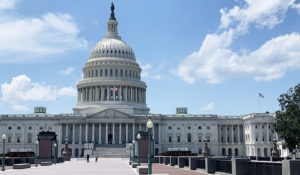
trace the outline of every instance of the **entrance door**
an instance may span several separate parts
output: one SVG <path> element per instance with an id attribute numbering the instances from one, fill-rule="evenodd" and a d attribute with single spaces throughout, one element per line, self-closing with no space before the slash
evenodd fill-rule
<path id="1" fill-rule="evenodd" d="M 112 134 L 108 134 L 108 144 L 112 144 Z"/>

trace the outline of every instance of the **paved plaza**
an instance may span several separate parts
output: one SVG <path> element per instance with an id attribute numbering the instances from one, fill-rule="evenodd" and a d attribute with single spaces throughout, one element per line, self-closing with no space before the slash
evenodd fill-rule
<path id="1" fill-rule="evenodd" d="M 71 161 L 50 166 L 44 166 L 32 167 L 28 169 L 15 170 L 8 166 L 7 169 L 3 174 L 24 175 L 81 175 L 101 175 L 99 174 L 108 175 L 137 175 L 136 170 L 131 168 L 128 164 L 128 159 L 114 158 L 102 158 L 95 162 L 95 159 L 90 159 L 89 163 L 86 162 L 86 159 L 72 159 Z M 205 175 L 205 174 L 197 172 L 164 165 L 157 164 L 153 164 L 153 174 L 157 174 L 180 175 Z M 147 164 L 142 164 L 145 165 Z"/>

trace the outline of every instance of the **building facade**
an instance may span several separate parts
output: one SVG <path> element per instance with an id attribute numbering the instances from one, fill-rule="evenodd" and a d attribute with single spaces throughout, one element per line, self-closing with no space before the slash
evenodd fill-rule
<path id="1" fill-rule="evenodd" d="M 150 118 L 154 124 L 153 134 L 154 144 L 154 153 L 158 154 L 173 149 L 179 149 L 184 148 L 201 155 L 204 147 L 204 138 L 207 138 L 210 151 L 212 155 L 259 156 L 270 156 L 272 145 L 272 140 L 276 135 L 271 131 L 274 120 L 274 114 L 264 113 L 251 114 L 240 116 L 196 115 L 188 114 L 187 108 L 181 107 L 176 109 L 176 113 L 168 115 L 156 114 L 149 114 L 149 109 L 146 104 L 146 93 L 147 87 L 145 82 L 141 81 L 141 69 L 130 46 L 118 35 L 118 24 L 114 12 L 114 6 L 112 6 L 111 14 L 107 24 L 107 34 L 101 41 L 94 46 L 86 63 L 83 68 L 83 79 L 77 83 L 78 97 L 78 102 L 72 114 L 47 114 L 45 107 L 36 107 L 33 114 L 0 115 L 0 132 L 7 135 L 6 152 L 18 152 L 34 151 L 38 133 L 45 131 L 51 131 L 57 134 L 57 142 L 60 157 L 67 138 L 73 157 L 79 157 L 87 153 L 96 154 L 101 152 L 100 148 L 112 149 L 119 148 L 126 148 L 126 145 L 134 140 L 138 131 L 147 131 L 146 123 Z"/>

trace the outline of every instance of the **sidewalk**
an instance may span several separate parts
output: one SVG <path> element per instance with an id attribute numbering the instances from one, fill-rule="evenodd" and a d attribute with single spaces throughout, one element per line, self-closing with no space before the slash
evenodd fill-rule
<path id="1" fill-rule="evenodd" d="M 136 175 L 136 174 L 133 169 L 132 170 L 128 164 L 128 159 L 114 158 L 106 158 L 98 159 L 98 162 L 95 162 L 95 159 L 91 158 L 89 163 L 88 163 L 83 159 L 73 159 L 69 162 L 62 163 L 50 166 L 46 166 L 32 167 L 28 169 L 16 170 L 11 169 L 4 172 L 1 172 L 1 174 L 22 175 L 101 175 L 99 174 L 108 175 Z"/>

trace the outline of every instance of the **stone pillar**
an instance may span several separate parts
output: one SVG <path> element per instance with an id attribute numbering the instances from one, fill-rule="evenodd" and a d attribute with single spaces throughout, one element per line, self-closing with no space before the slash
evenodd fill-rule
<path id="1" fill-rule="evenodd" d="M 75 144 L 75 124 L 73 124 L 73 128 L 72 137 L 72 144 Z"/>
<path id="2" fill-rule="evenodd" d="M 135 87 L 135 101 L 137 104 L 137 94 L 138 92 L 137 87 Z"/>
<path id="3" fill-rule="evenodd" d="M 68 124 L 66 124 L 66 133 L 65 138 L 68 138 L 69 140 L 68 135 Z"/>
<path id="4" fill-rule="evenodd" d="M 101 130 L 102 128 L 101 123 L 99 123 L 99 135 L 98 144 L 102 144 Z"/>
<path id="5" fill-rule="evenodd" d="M 92 89 L 93 88 L 89 87 L 89 101 L 92 101 Z"/>
<path id="6" fill-rule="evenodd" d="M 128 143 L 128 123 L 126 123 L 126 143 Z"/>
<path id="7" fill-rule="evenodd" d="M 127 86 L 125 86 L 125 90 L 124 95 L 125 96 L 124 100 L 127 101 L 128 101 L 127 93 L 128 92 L 127 87 Z"/>
<path id="8" fill-rule="evenodd" d="M 225 143 L 228 144 L 228 143 L 227 136 L 228 138 L 227 131 L 227 127 L 228 126 L 224 125 L 225 135 Z"/>
<path id="9" fill-rule="evenodd" d="M 132 137 L 134 140 L 135 136 L 135 132 L 136 134 L 135 127 L 135 123 L 133 123 L 133 137 Z"/>
<path id="10" fill-rule="evenodd" d="M 102 85 L 101 88 L 101 101 L 104 101 L 104 89 Z"/>
<path id="11" fill-rule="evenodd" d="M 159 122 L 158 127 L 158 133 L 159 131 L 158 135 L 158 140 L 160 145 L 161 143 L 161 124 Z"/>
<path id="12" fill-rule="evenodd" d="M 62 134 L 63 131 L 62 126 L 63 128 L 62 123 L 59 127 L 59 143 L 62 144 L 63 142 L 63 136 L 62 138 L 63 134 L 62 136 L 63 132 Z"/>
<path id="13" fill-rule="evenodd" d="M 269 136 L 270 138 L 269 133 L 269 124 L 266 125 L 267 129 L 267 143 L 271 142 L 268 140 L 270 140 Z"/>
<path id="14" fill-rule="evenodd" d="M 116 93 L 115 92 L 117 91 L 113 91 L 113 101 L 116 101 L 116 97 L 115 99 L 116 96 Z"/>
<path id="15" fill-rule="evenodd" d="M 130 87 L 130 92 L 131 90 L 130 97 L 130 101 L 133 102 L 134 102 L 133 97 L 133 87 Z"/>
<path id="16" fill-rule="evenodd" d="M 107 89 L 107 101 L 109 101 L 110 97 L 110 92 L 109 87 L 108 85 L 106 91 Z"/>
<path id="17" fill-rule="evenodd" d="M 86 123 L 86 129 L 85 138 L 85 142 L 88 143 L 88 123 Z"/>
<path id="18" fill-rule="evenodd" d="M 98 101 L 99 99 L 99 91 L 98 93 L 99 90 L 97 86 L 95 88 L 96 93 L 95 91 L 95 101 Z"/>
<path id="19" fill-rule="evenodd" d="M 122 137 L 121 139 L 122 134 L 121 136 L 122 133 L 121 131 L 122 129 L 122 124 L 120 122 L 119 127 L 119 144 L 122 144 L 122 139 L 121 141 Z"/>
<path id="20" fill-rule="evenodd" d="M 82 144 L 82 126 L 83 125 L 79 124 L 79 144 Z"/>
<path id="21" fill-rule="evenodd" d="M 237 126 L 238 139 L 238 143 L 241 143 L 240 136 L 240 125 Z"/>
<path id="22" fill-rule="evenodd" d="M 94 123 L 92 126 L 92 141 L 94 144 L 95 138 L 94 140 L 95 136 L 94 133 L 95 127 Z"/>
<path id="23" fill-rule="evenodd" d="M 105 143 L 108 144 L 108 123 L 106 123 L 106 131 L 105 135 L 106 134 L 105 136 L 106 140 L 105 138 Z"/>
<path id="24" fill-rule="evenodd" d="M 124 97 L 121 96 L 122 92 L 122 87 L 120 86 L 118 91 L 119 93 L 118 92 L 118 97 L 119 101 L 120 101 L 124 100 L 122 98 Z"/>
<path id="25" fill-rule="evenodd" d="M 233 131 L 234 126 L 233 124 L 231 129 L 232 135 L 232 140 L 231 141 L 233 145 L 234 143 L 234 129 Z"/>
<path id="26" fill-rule="evenodd" d="M 112 139 L 112 144 L 115 144 L 115 123 L 113 123 L 113 134 L 112 132 L 113 136 L 112 134 L 113 138 L 112 136 L 113 141 Z"/>

